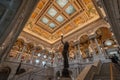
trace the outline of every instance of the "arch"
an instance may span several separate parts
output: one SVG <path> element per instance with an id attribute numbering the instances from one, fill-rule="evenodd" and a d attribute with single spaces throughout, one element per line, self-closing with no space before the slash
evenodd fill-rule
<path id="1" fill-rule="evenodd" d="M 19 39 L 16 40 L 23 43 L 25 42 L 23 39 L 19 38 Z"/>
<path id="2" fill-rule="evenodd" d="M 89 57 L 88 56 L 88 49 L 90 41 L 89 40 L 89 36 L 87 35 L 82 35 L 80 38 L 80 49 L 82 53 L 82 57 L 85 58 Z"/>
<path id="3" fill-rule="evenodd" d="M 98 29 L 103 28 L 108 28 L 109 30 L 109 27 L 108 26 L 104 26 L 104 24 L 102 27 L 102 25 L 94 29 L 94 34 Z"/>
<path id="4" fill-rule="evenodd" d="M 78 38 L 79 41 L 81 37 L 85 35 L 89 35 L 86 33 L 81 34 Z"/>
<path id="5" fill-rule="evenodd" d="M 35 46 L 40 46 L 43 50 L 44 48 L 44 46 L 40 44 Z"/>
<path id="6" fill-rule="evenodd" d="M 35 46 L 35 53 L 37 54 L 39 53 L 44 49 L 40 46 Z"/>
<path id="7" fill-rule="evenodd" d="M 74 41 L 72 39 L 70 42 L 69 40 L 69 45 L 72 46 L 74 46 Z"/>
<path id="8" fill-rule="evenodd" d="M 11 72 L 11 68 L 8 66 L 2 66 L 4 67 L 0 67 L 0 79 L 3 80 L 7 80 L 9 76 L 9 75 Z"/>
<path id="9" fill-rule="evenodd" d="M 27 41 L 25 37 L 21 36 L 19 36 L 18 39 L 22 39 L 26 42 L 24 43 L 27 43 Z"/>
<path id="10" fill-rule="evenodd" d="M 48 54 L 49 52 L 50 51 L 46 48 L 42 50 L 42 54 Z"/>
<path id="11" fill-rule="evenodd" d="M 63 47 L 62 43 L 60 46 L 59 44 L 58 51 L 58 52 L 62 53 Z"/>
<path id="12" fill-rule="evenodd" d="M 27 42 L 26 47 L 28 51 L 32 51 L 34 47 L 34 44 L 32 43 L 28 43 Z"/>
<path id="13" fill-rule="evenodd" d="M 101 27 L 97 29 L 95 33 L 96 33 L 97 37 L 98 38 L 104 41 L 104 40 L 108 39 L 112 37 L 112 33 L 110 29 L 106 27 Z"/>
<path id="14" fill-rule="evenodd" d="M 89 40 L 89 36 L 87 35 L 82 35 L 79 40 L 80 40 L 80 43 L 84 43 L 85 41 Z"/>
<path id="15" fill-rule="evenodd" d="M 15 43 L 14 45 L 16 45 L 20 47 L 23 47 L 25 42 L 22 38 L 18 38 Z"/>

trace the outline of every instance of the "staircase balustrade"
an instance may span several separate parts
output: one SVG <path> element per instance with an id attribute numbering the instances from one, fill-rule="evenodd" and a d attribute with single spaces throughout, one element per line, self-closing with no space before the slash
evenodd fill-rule
<path id="1" fill-rule="evenodd" d="M 101 61 L 98 61 L 93 64 L 89 65 L 88 65 L 85 67 L 79 75 L 76 80 L 93 80 L 93 78 L 95 74 L 99 74 L 99 73 L 101 66 Z"/>

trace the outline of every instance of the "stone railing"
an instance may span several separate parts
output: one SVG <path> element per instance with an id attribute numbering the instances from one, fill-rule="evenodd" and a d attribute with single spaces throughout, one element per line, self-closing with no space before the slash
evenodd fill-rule
<path id="1" fill-rule="evenodd" d="M 32 75 L 32 72 L 30 71 L 27 72 L 19 75 L 14 76 L 13 79 L 10 80 L 30 80 L 30 76 Z"/>
<path id="2" fill-rule="evenodd" d="M 87 65 L 82 71 L 79 75 L 76 80 L 92 80 L 95 74 L 99 74 L 99 73 L 101 66 L 101 61 L 97 61 L 93 64 Z"/>
<path id="3" fill-rule="evenodd" d="M 11 80 L 33 80 L 31 79 L 39 80 L 41 77 L 41 80 L 43 80 L 42 77 L 43 79 L 43 75 L 45 80 L 45 78 L 50 76 L 51 77 L 52 76 L 53 78 L 52 74 L 53 76 L 52 72 L 55 72 L 53 71 L 49 68 L 48 69 L 46 68 L 43 69 L 38 69 L 33 71 L 33 70 L 25 72 L 25 73 L 18 75 L 14 76 Z M 43 73 L 46 71 L 48 73 Z M 51 72 L 51 75 L 50 74 Z M 48 75 L 47 76 L 47 74 L 48 74 Z"/>
<path id="4" fill-rule="evenodd" d="M 85 59 L 76 59 L 72 60 L 69 60 L 69 65 L 79 64 L 83 65 L 86 64 L 84 65 L 88 64 L 86 65 L 90 64 L 93 64 L 95 62 L 93 60 Z M 63 66 L 63 60 L 61 60 L 61 62 L 54 63 L 53 67 L 58 67 Z"/>
<path id="5" fill-rule="evenodd" d="M 87 65 L 93 64 L 93 62 L 88 62 L 90 63 L 70 63 L 69 65 L 69 69 L 72 73 L 71 74 L 72 79 L 75 80 L 77 77 L 81 72 Z M 62 76 L 62 73 L 63 65 L 59 65 L 61 66 L 54 67 L 55 71 L 55 74 L 57 71 L 61 71 L 60 72 Z"/>
<path id="6" fill-rule="evenodd" d="M 19 75 L 15 75 L 12 79 L 9 80 L 48 80 L 46 79 L 51 78 L 53 80 L 54 78 L 54 69 L 51 67 L 46 67 L 48 68 L 44 68 L 33 70 L 28 71 Z"/>

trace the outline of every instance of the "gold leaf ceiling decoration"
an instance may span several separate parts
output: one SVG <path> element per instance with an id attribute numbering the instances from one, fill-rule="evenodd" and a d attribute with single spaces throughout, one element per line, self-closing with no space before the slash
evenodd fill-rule
<path id="1" fill-rule="evenodd" d="M 66 36 L 90 23 L 100 18 L 94 6 L 92 1 L 90 0 L 40 0 L 40 1 L 35 9 L 32 14 L 25 26 L 24 31 L 30 34 L 48 42 L 52 44 L 60 39 L 61 34 L 64 34 Z"/>

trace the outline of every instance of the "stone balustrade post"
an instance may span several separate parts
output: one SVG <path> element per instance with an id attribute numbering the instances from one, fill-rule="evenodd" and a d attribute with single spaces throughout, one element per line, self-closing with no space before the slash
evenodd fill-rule
<path id="1" fill-rule="evenodd" d="M 94 40 L 95 43 L 98 50 L 98 54 L 93 54 L 94 60 L 94 61 L 99 60 L 104 60 L 105 59 L 100 46 L 98 43 L 97 39 L 96 38 L 96 34 L 92 34 L 94 35 L 90 35 L 89 38 L 93 40 Z"/>
<path id="2" fill-rule="evenodd" d="M 22 56 L 26 48 L 26 44 L 25 43 L 21 52 L 20 52 L 18 57 L 18 61 L 21 61 Z"/>
<path id="3" fill-rule="evenodd" d="M 79 56 L 80 62 L 82 59 L 82 55 L 81 57 L 82 53 L 80 49 L 80 45 L 78 43 L 77 47 L 78 47 Z"/>
<path id="4" fill-rule="evenodd" d="M 35 48 L 33 48 L 31 56 L 30 64 L 34 63 L 33 62 L 33 60 L 35 52 Z"/>

